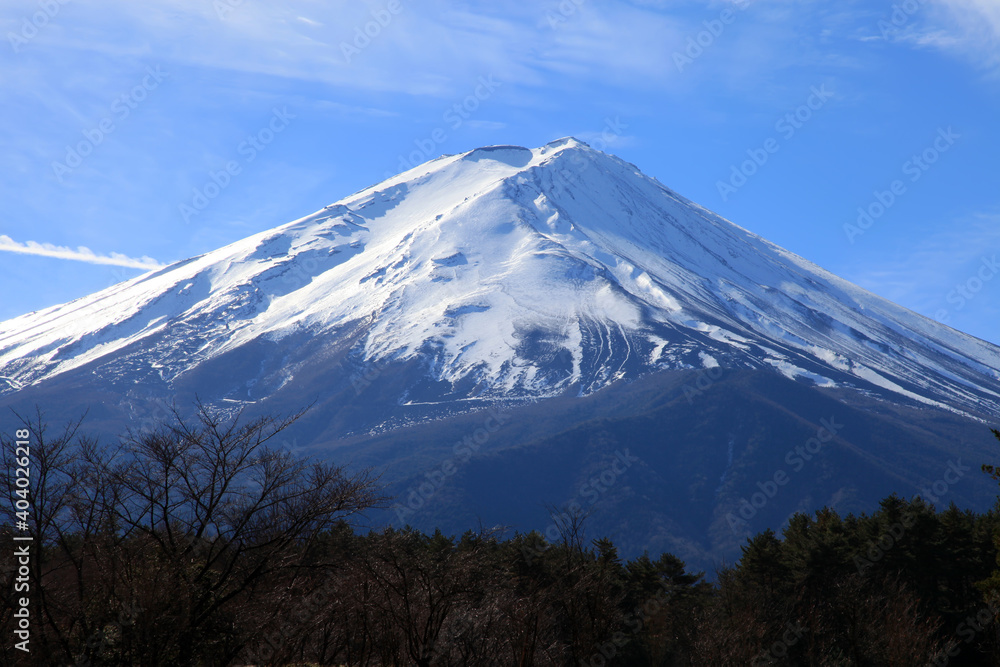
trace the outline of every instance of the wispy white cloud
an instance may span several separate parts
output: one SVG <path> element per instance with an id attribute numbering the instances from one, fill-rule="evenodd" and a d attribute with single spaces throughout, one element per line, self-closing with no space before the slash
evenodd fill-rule
<path id="1" fill-rule="evenodd" d="M 984 257 L 993 259 L 1000 250 L 1000 214 L 981 213 L 952 221 L 938 232 L 914 241 L 911 245 L 901 248 L 895 256 L 883 257 L 879 263 L 866 262 L 865 268 L 858 267 L 851 277 L 857 283 L 894 301 L 928 314 L 947 306 L 946 297 L 955 284 L 963 282 L 977 270 Z M 988 300 L 984 297 L 978 305 L 985 306 Z"/>
<path id="2" fill-rule="evenodd" d="M 959 39 L 946 43 L 943 47 L 955 50 L 982 63 L 986 66 L 995 69 L 1000 69 L 1000 4 L 994 0 L 937 0 L 946 10 L 954 26 L 953 32 Z"/>
<path id="3" fill-rule="evenodd" d="M 132 258 L 120 253 L 112 253 L 108 255 L 100 255 L 83 246 L 76 249 L 31 241 L 20 243 L 4 235 L 0 235 L 0 251 L 21 254 L 40 256 L 95 264 L 147 270 L 162 268 L 164 265 L 149 257 Z"/>
<path id="4" fill-rule="evenodd" d="M 585 3 L 554 30 L 545 19 L 546 6 L 502 0 L 487 7 L 457 6 L 445 0 L 430 0 L 421 8 L 404 1 L 397 15 L 386 14 L 384 2 L 312 3 L 307 7 L 244 2 L 219 17 L 210 3 L 199 0 L 151 0 L 139 6 L 122 0 L 108 0 L 110 11 L 68 15 L 65 23 L 39 35 L 37 47 L 90 51 L 119 59 L 140 59 L 153 51 L 167 64 L 240 72 L 328 84 L 349 89 L 451 97 L 462 92 L 465 82 L 491 72 L 504 81 L 540 86 L 571 84 L 566 74 L 613 82 L 648 85 L 662 81 L 671 50 L 687 33 L 679 19 L 663 13 L 619 3 L 611 7 Z"/>
<path id="5" fill-rule="evenodd" d="M 995 0 L 928 0 L 915 12 L 905 12 L 894 5 L 894 10 L 888 19 L 884 18 L 878 35 L 868 35 L 861 38 L 866 41 L 885 38 L 890 41 L 909 44 L 919 48 L 927 48 L 957 55 L 1000 76 L 1000 4 Z"/>

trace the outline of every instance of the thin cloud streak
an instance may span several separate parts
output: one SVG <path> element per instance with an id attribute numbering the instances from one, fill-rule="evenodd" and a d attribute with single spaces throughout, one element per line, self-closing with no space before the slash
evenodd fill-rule
<path id="1" fill-rule="evenodd" d="M 1000 74 L 1000 56 L 997 48 L 1000 43 L 1000 7 L 995 0 L 933 0 L 924 11 L 914 15 L 914 25 L 907 25 L 902 32 L 890 39 L 920 48 L 931 48 L 962 56 L 983 68 L 996 74 Z M 918 20 L 926 14 L 926 20 Z"/>
<path id="2" fill-rule="evenodd" d="M 922 240 L 916 241 L 908 248 L 901 249 L 896 257 L 881 257 L 876 268 L 869 268 L 871 263 L 844 272 L 852 281 L 886 298 L 930 316 L 947 305 L 946 296 L 956 284 L 964 282 L 975 273 L 983 260 L 995 257 L 1000 249 L 1000 213 L 979 213 L 963 219 L 951 221 L 945 229 Z M 992 286 L 984 296 L 976 301 L 976 308 L 987 307 L 993 290 Z"/>
<path id="3" fill-rule="evenodd" d="M 162 268 L 166 266 L 149 257 L 134 258 L 118 253 L 112 253 L 108 255 L 100 255 L 83 246 L 76 249 L 31 241 L 24 243 L 19 243 L 7 236 L 0 234 L 0 251 L 39 256 L 103 265 L 117 266 L 136 269 L 150 270 Z"/>

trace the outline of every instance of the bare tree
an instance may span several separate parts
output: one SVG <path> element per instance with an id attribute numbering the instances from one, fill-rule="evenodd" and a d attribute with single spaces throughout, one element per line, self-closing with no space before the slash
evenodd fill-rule
<path id="1" fill-rule="evenodd" d="M 383 504 L 370 471 L 348 474 L 343 467 L 305 460 L 269 446 L 271 440 L 301 416 L 224 419 L 200 403 L 192 423 L 174 412 L 175 421 L 151 432 L 131 433 L 109 448 L 78 435 L 79 421 L 51 439 L 41 412 L 28 422 L 33 433 L 32 462 L 34 503 L 31 525 L 46 553 L 34 561 L 36 617 L 43 619 L 53 661 L 77 660 L 77 664 L 189 665 L 233 663 L 258 631 L 281 610 L 259 608 L 275 586 L 292 584 L 302 569 L 309 548 L 318 534 L 365 510 Z M 13 490 L 9 479 L 0 490 L 9 497 Z M 5 458 L 14 449 L 3 447 Z"/>
<path id="2" fill-rule="evenodd" d="M 75 635 L 95 632 L 88 618 L 80 613 L 86 591 L 79 584 L 83 579 L 84 561 L 77 546 L 98 531 L 100 510 L 80 502 L 83 496 L 81 483 L 81 450 L 93 446 L 93 441 L 78 435 L 83 418 L 67 424 L 61 431 L 53 432 L 40 408 L 32 415 L 14 414 L 28 435 L 26 446 L 20 448 L 0 435 L 0 463 L 9 472 L 16 467 L 18 459 L 27 460 L 30 484 L 28 488 L 18 486 L 13 475 L 0 476 L 0 493 L 3 497 L 0 516 L 6 526 L 22 526 L 16 533 L 33 538 L 28 566 L 32 617 L 42 622 L 36 629 L 33 650 L 35 655 L 50 656 L 60 651 L 68 654 Z M 62 580 L 75 581 L 75 586 L 48 585 Z"/>

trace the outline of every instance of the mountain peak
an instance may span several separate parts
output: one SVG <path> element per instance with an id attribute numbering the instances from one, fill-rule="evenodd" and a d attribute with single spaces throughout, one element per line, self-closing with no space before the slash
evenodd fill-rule
<path id="1" fill-rule="evenodd" d="M 524 167 L 535 158 L 535 153 L 530 149 L 518 146 L 508 145 L 495 145 L 477 148 L 463 155 L 462 159 L 474 162 L 485 159 L 494 160 L 517 167 Z"/>
<path id="2" fill-rule="evenodd" d="M 548 143 L 540 150 L 563 148 L 584 148 L 591 149 L 591 147 L 585 142 L 573 136 L 566 136 Z"/>
<path id="3" fill-rule="evenodd" d="M 457 156 L 445 156 L 438 160 L 445 160 L 439 166 L 443 168 L 449 164 L 444 158 L 451 157 L 462 162 L 477 163 L 488 161 L 499 163 L 517 170 L 522 170 L 534 167 L 542 167 L 551 163 L 552 158 L 563 153 L 574 153 L 599 154 L 584 142 L 572 137 L 564 137 L 534 149 L 515 145 L 493 145 L 476 148 Z M 438 161 L 433 161 L 415 168 L 419 170 Z"/>
<path id="4" fill-rule="evenodd" d="M 317 365 L 300 344 L 305 339 L 331 355 L 362 365 L 405 364 L 400 402 L 461 401 L 473 397 L 541 398 L 570 392 L 588 394 L 617 381 L 660 369 L 763 368 L 821 387 L 847 387 L 955 410 L 1000 414 L 1000 350 L 880 299 L 682 198 L 628 164 L 568 136 L 535 149 L 505 145 L 481 147 L 460 155 L 438 158 L 343 199 L 301 219 L 77 301 L 0 323 L 0 395 L 85 368 L 112 383 L 141 381 L 171 387 L 219 359 L 243 370 L 228 377 L 224 397 L 243 400 L 264 398 Z"/>

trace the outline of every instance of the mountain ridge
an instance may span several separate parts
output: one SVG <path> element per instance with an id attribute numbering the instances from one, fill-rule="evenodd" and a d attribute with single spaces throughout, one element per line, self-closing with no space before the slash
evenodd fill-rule
<path id="1" fill-rule="evenodd" d="M 914 494 L 934 482 L 956 457 L 974 465 L 991 459 L 995 442 L 984 423 L 1000 420 L 1000 348 L 927 319 L 862 289 L 683 198 L 629 164 L 568 137 L 539 148 L 491 146 L 430 161 L 296 220 L 72 302 L 0 323 L 0 406 L 26 415 L 36 407 L 61 418 L 88 413 L 88 432 L 103 439 L 155 429 L 198 401 L 225 417 L 294 414 L 312 406 L 275 444 L 285 449 L 377 471 L 396 506 L 370 520 L 461 533 L 482 523 L 543 530 L 550 523 L 546 508 L 579 505 L 618 451 L 638 457 L 587 509 L 595 532 L 615 536 L 625 555 L 667 549 L 706 569 L 738 556 L 743 535 L 727 520 L 786 464 L 786 452 L 813 439 L 825 418 L 846 427 L 748 523 L 751 529 L 779 528 L 791 513 L 829 506 L 843 513 L 870 511 L 889 493 Z M 983 512 L 992 504 L 991 481 L 967 474 L 946 499 Z M 490 431 L 486 419 L 503 414 L 505 423 Z M 419 495 L 433 477 L 432 498 Z"/>
<path id="2" fill-rule="evenodd" d="M 333 347 L 354 336 L 349 354 L 368 365 L 419 359 L 425 378 L 415 377 L 401 403 L 444 403 L 480 398 L 543 399 L 571 391 L 584 396 L 623 378 L 663 369 L 728 367 L 766 368 L 818 386 L 847 387 L 973 415 L 1000 415 L 1000 348 L 953 330 L 871 294 L 674 193 L 628 163 L 566 137 L 534 150 L 515 146 L 482 147 L 456 156 L 443 156 L 357 192 L 313 214 L 66 304 L 0 323 L 0 396 L 92 364 L 111 383 L 141 369 L 168 387 L 201 364 L 262 340 L 277 343 L 297 333 L 325 337 Z M 307 362 L 290 351 L 285 368 L 240 377 L 223 398 L 260 401 L 282 386 Z"/>

